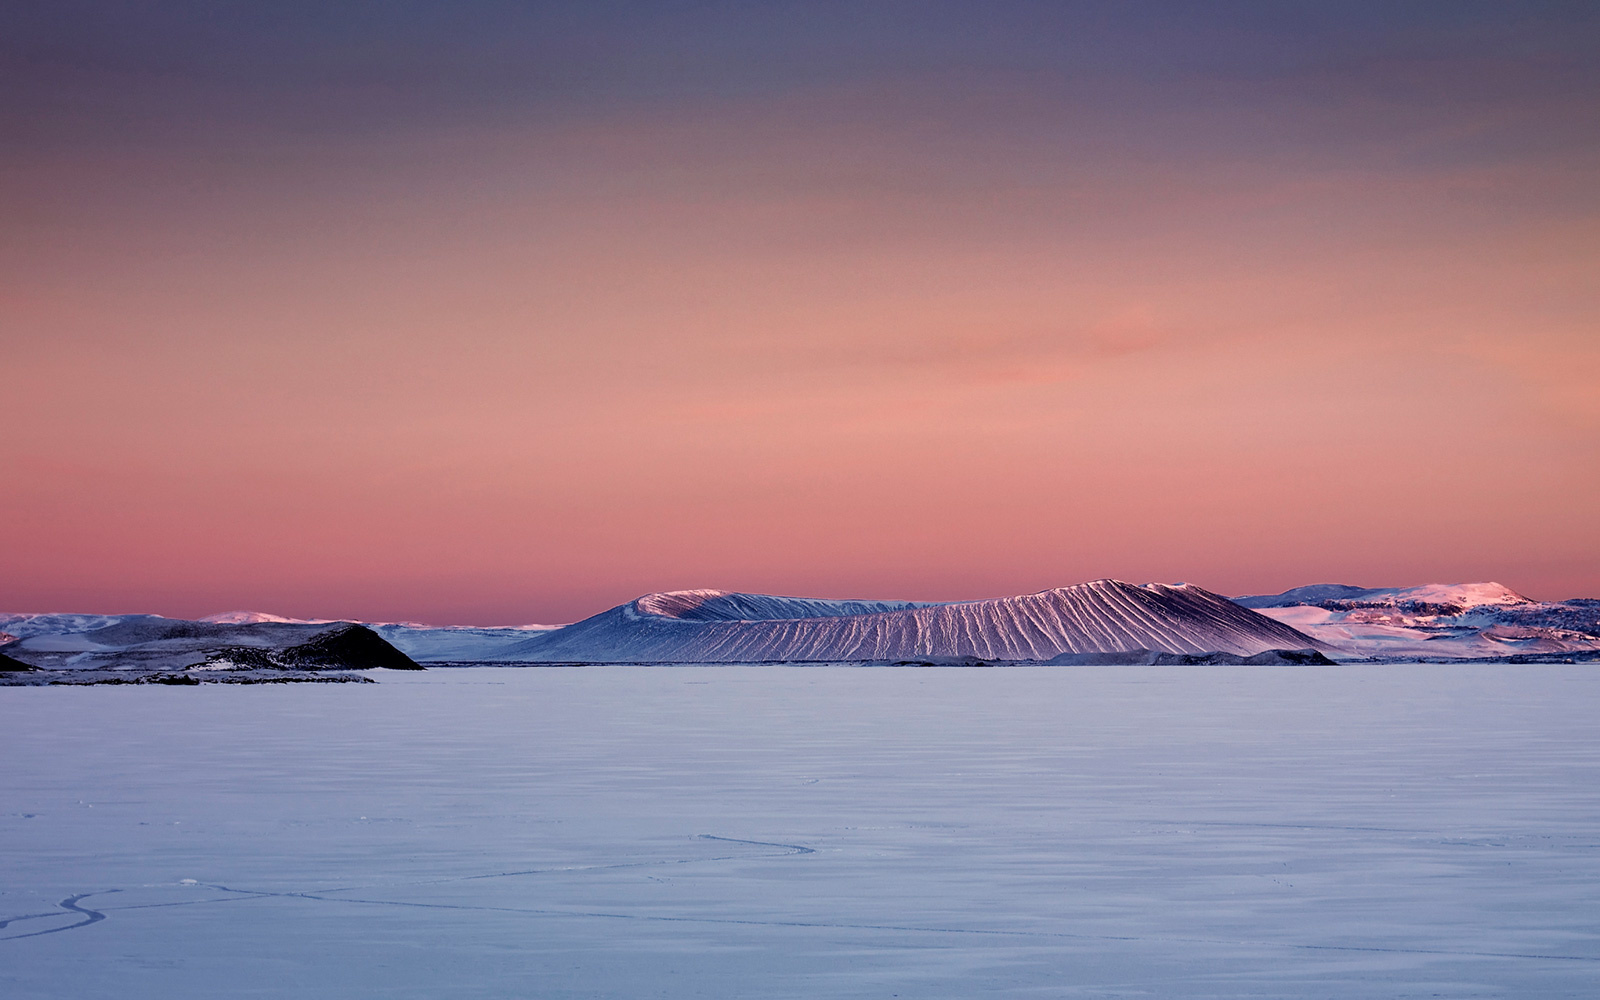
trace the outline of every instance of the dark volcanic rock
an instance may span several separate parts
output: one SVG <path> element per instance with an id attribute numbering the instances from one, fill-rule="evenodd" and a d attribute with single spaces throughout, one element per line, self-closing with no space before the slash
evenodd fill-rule
<path id="1" fill-rule="evenodd" d="M 1336 665 L 1333 661 L 1319 651 L 1312 649 L 1272 649 L 1243 659 L 1242 664 L 1251 665 Z"/>
<path id="2" fill-rule="evenodd" d="M 220 665 L 229 669 L 283 669 L 275 651 L 258 647 L 228 646 L 208 653 L 203 665 L 207 667 L 215 667 Z"/>
<path id="3" fill-rule="evenodd" d="M 298 669 L 366 669 L 375 668 L 419 670 L 423 668 L 370 629 L 362 625 L 347 624 L 332 628 L 303 643 L 283 649 L 277 653 L 276 659 L 283 666 Z"/>
<path id="4" fill-rule="evenodd" d="M 1272 649 L 1248 656 L 1225 652 L 1214 652 L 1189 654 L 1144 650 L 1120 652 L 1064 653 L 1044 662 L 1049 665 L 1133 665 L 1156 666 L 1179 665 L 1191 666 L 1206 665 L 1335 665 L 1333 661 L 1315 649 Z"/>
<path id="5" fill-rule="evenodd" d="M 1164 654 L 1146 649 L 1127 651 L 1092 652 L 1076 653 L 1063 653 L 1044 661 L 1045 665 L 1083 665 L 1090 666 L 1113 665 L 1156 665 Z"/>
<path id="6" fill-rule="evenodd" d="M 17 660 L 0 652 L 0 672 L 27 672 L 36 670 L 37 668 Z"/>
<path id="7" fill-rule="evenodd" d="M 327 628 L 303 642 L 278 648 L 231 645 L 208 651 L 204 665 L 235 670 L 358 670 L 378 668 L 412 670 L 425 669 L 365 626 L 346 623 Z"/>

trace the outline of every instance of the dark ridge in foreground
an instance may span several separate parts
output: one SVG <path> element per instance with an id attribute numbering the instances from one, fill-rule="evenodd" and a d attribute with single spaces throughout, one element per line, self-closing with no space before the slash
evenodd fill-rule
<path id="1" fill-rule="evenodd" d="M 188 672 L 146 672 L 122 670 L 92 669 L 44 670 L 35 668 L 26 673 L 19 672 L 0 674 L 0 686 L 69 686 L 73 687 L 94 686 L 154 685 L 175 686 L 284 684 L 301 683 L 375 683 L 371 678 L 353 673 L 287 671 L 279 669 Z"/>
<path id="2" fill-rule="evenodd" d="M 1149 650 L 1109 653 L 1065 653 L 1046 661 L 1046 665 L 1138 665 L 1153 666 L 1188 665 L 1337 665 L 1316 649 L 1271 649 L 1248 656 L 1224 652 L 1185 654 Z"/>
<path id="3" fill-rule="evenodd" d="M 420 670 L 424 668 L 366 626 L 350 624 L 334 627 L 300 644 L 283 649 L 276 654 L 277 663 L 285 667 L 307 670 L 330 669 L 374 669 Z"/>
<path id="4" fill-rule="evenodd" d="M 1600 663 L 1600 650 L 1583 650 L 1507 654 L 1498 656 L 1464 657 L 1414 655 L 1382 655 L 1342 659 L 1342 664 L 1403 664 L 1412 663 L 1468 665 L 1506 664 L 1511 665 L 1552 665 Z"/>
<path id="5" fill-rule="evenodd" d="M 4 654 L 0 652 L 0 673 L 15 673 L 35 671 L 37 668 Z"/>

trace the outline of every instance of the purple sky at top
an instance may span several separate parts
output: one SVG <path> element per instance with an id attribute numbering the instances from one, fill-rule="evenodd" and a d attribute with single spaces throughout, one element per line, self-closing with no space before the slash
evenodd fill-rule
<path id="1" fill-rule="evenodd" d="M 1495 579 L 1539 598 L 1600 594 L 1600 287 L 1600 10 L 1578 3 L 1137 3 L 307 4 L 61 3 L 0 11 L 0 349 L 8 472 L 0 486 L 0 609 L 209 612 L 245 607 L 305 616 L 492 622 L 566 620 L 650 590 L 700 586 L 837 596 L 949 599 L 1015 593 L 1101 577 L 1189 581 L 1234 594 L 1329 580 L 1367 585 Z"/>

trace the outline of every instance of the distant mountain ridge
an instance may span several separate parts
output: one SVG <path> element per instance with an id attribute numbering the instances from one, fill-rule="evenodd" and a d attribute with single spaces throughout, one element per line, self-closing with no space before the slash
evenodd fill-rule
<path id="1" fill-rule="evenodd" d="M 423 663 L 684 662 L 816 661 L 964 663 L 1002 661 L 1099 662 L 1095 656 L 1205 656 L 1253 657 L 1270 650 L 1317 649 L 1336 658 L 1466 658 L 1600 654 L 1600 600 L 1534 601 L 1498 583 L 1442 584 L 1388 588 L 1316 583 L 1275 594 L 1228 599 L 1192 585 L 1135 584 L 1104 580 L 1017 597 L 945 603 L 789 597 L 711 590 L 652 593 L 566 626 L 429 626 L 412 623 L 362 623 L 412 659 Z M 65 666 L 107 662 L 158 633 L 175 638 L 192 625 L 197 634 L 313 631 L 337 624 L 238 610 L 190 623 L 154 615 L 0 614 L 0 645 L 20 659 L 47 659 Z"/>
<path id="2" fill-rule="evenodd" d="M 1365 588 L 1339 584 L 1318 584 L 1294 588 L 1277 595 L 1234 597 L 1234 603 L 1254 609 L 1307 605 L 1346 610 L 1358 607 L 1414 607 L 1454 609 L 1448 613 L 1458 614 L 1470 608 L 1489 606 L 1509 606 L 1539 604 L 1497 582 L 1465 584 L 1432 584 L 1403 588 Z"/>
<path id="3" fill-rule="evenodd" d="M 1536 602 L 1496 582 L 1460 584 L 1433 584 L 1404 588 L 1365 588 L 1339 584 L 1319 584 L 1295 588 L 1276 595 L 1254 595 L 1234 600 L 1355 655 L 1475 657 L 1600 651 L 1600 600 L 1579 599 L 1557 602 Z"/>

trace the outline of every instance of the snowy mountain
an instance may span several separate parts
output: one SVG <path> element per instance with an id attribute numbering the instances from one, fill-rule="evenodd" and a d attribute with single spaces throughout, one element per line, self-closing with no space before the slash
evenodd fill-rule
<path id="1" fill-rule="evenodd" d="M 1133 584 L 1103 580 L 1019 597 L 944 604 L 815 600 L 709 591 L 687 591 L 648 595 L 558 630 L 535 636 L 493 658 L 504 662 L 720 662 L 889 660 L 924 657 L 999 660 L 1045 660 L 1062 653 L 1150 650 L 1174 653 L 1226 652 L 1249 655 L 1276 648 L 1318 648 L 1322 643 L 1281 623 L 1192 585 Z"/>
<path id="2" fill-rule="evenodd" d="M 1497 582 L 1464 584 L 1429 584 L 1405 588 L 1364 588 L 1338 584 L 1319 584 L 1295 588 L 1276 595 L 1238 597 L 1233 602 L 1249 608 L 1276 608 L 1304 605 L 1324 606 L 1346 610 L 1356 609 L 1390 608 L 1419 614 L 1432 609 L 1436 613 L 1459 614 L 1467 609 L 1488 606 L 1515 606 L 1538 604 Z"/>
<path id="3" fill-rule="evenodd" d="M 142 614 L 114 615 L 75 613 L 48 613 L 44 614 L 0 614 L 0 631 L 17 638 L 24 638 L 41 635 L 58 635 L 84 632 L 128 621 L 146 620 L 154 622 L 173 621 L 156 615 Z"/>
<path id="4" fill-rule="evenodd" d="M 1600 650 L 1600 601 L 1584 599 L 1555 602 L 1535 602 L 1496 582 L 1465 584 L 1432 584 L 1407 588 L 1365 588 L 1336 584 L 1320 584 L 1292 589 L 1281 594 L 1236 598 L 1235 603 L 1254 609 L 1356 656 L 1484 657 Z"/>

